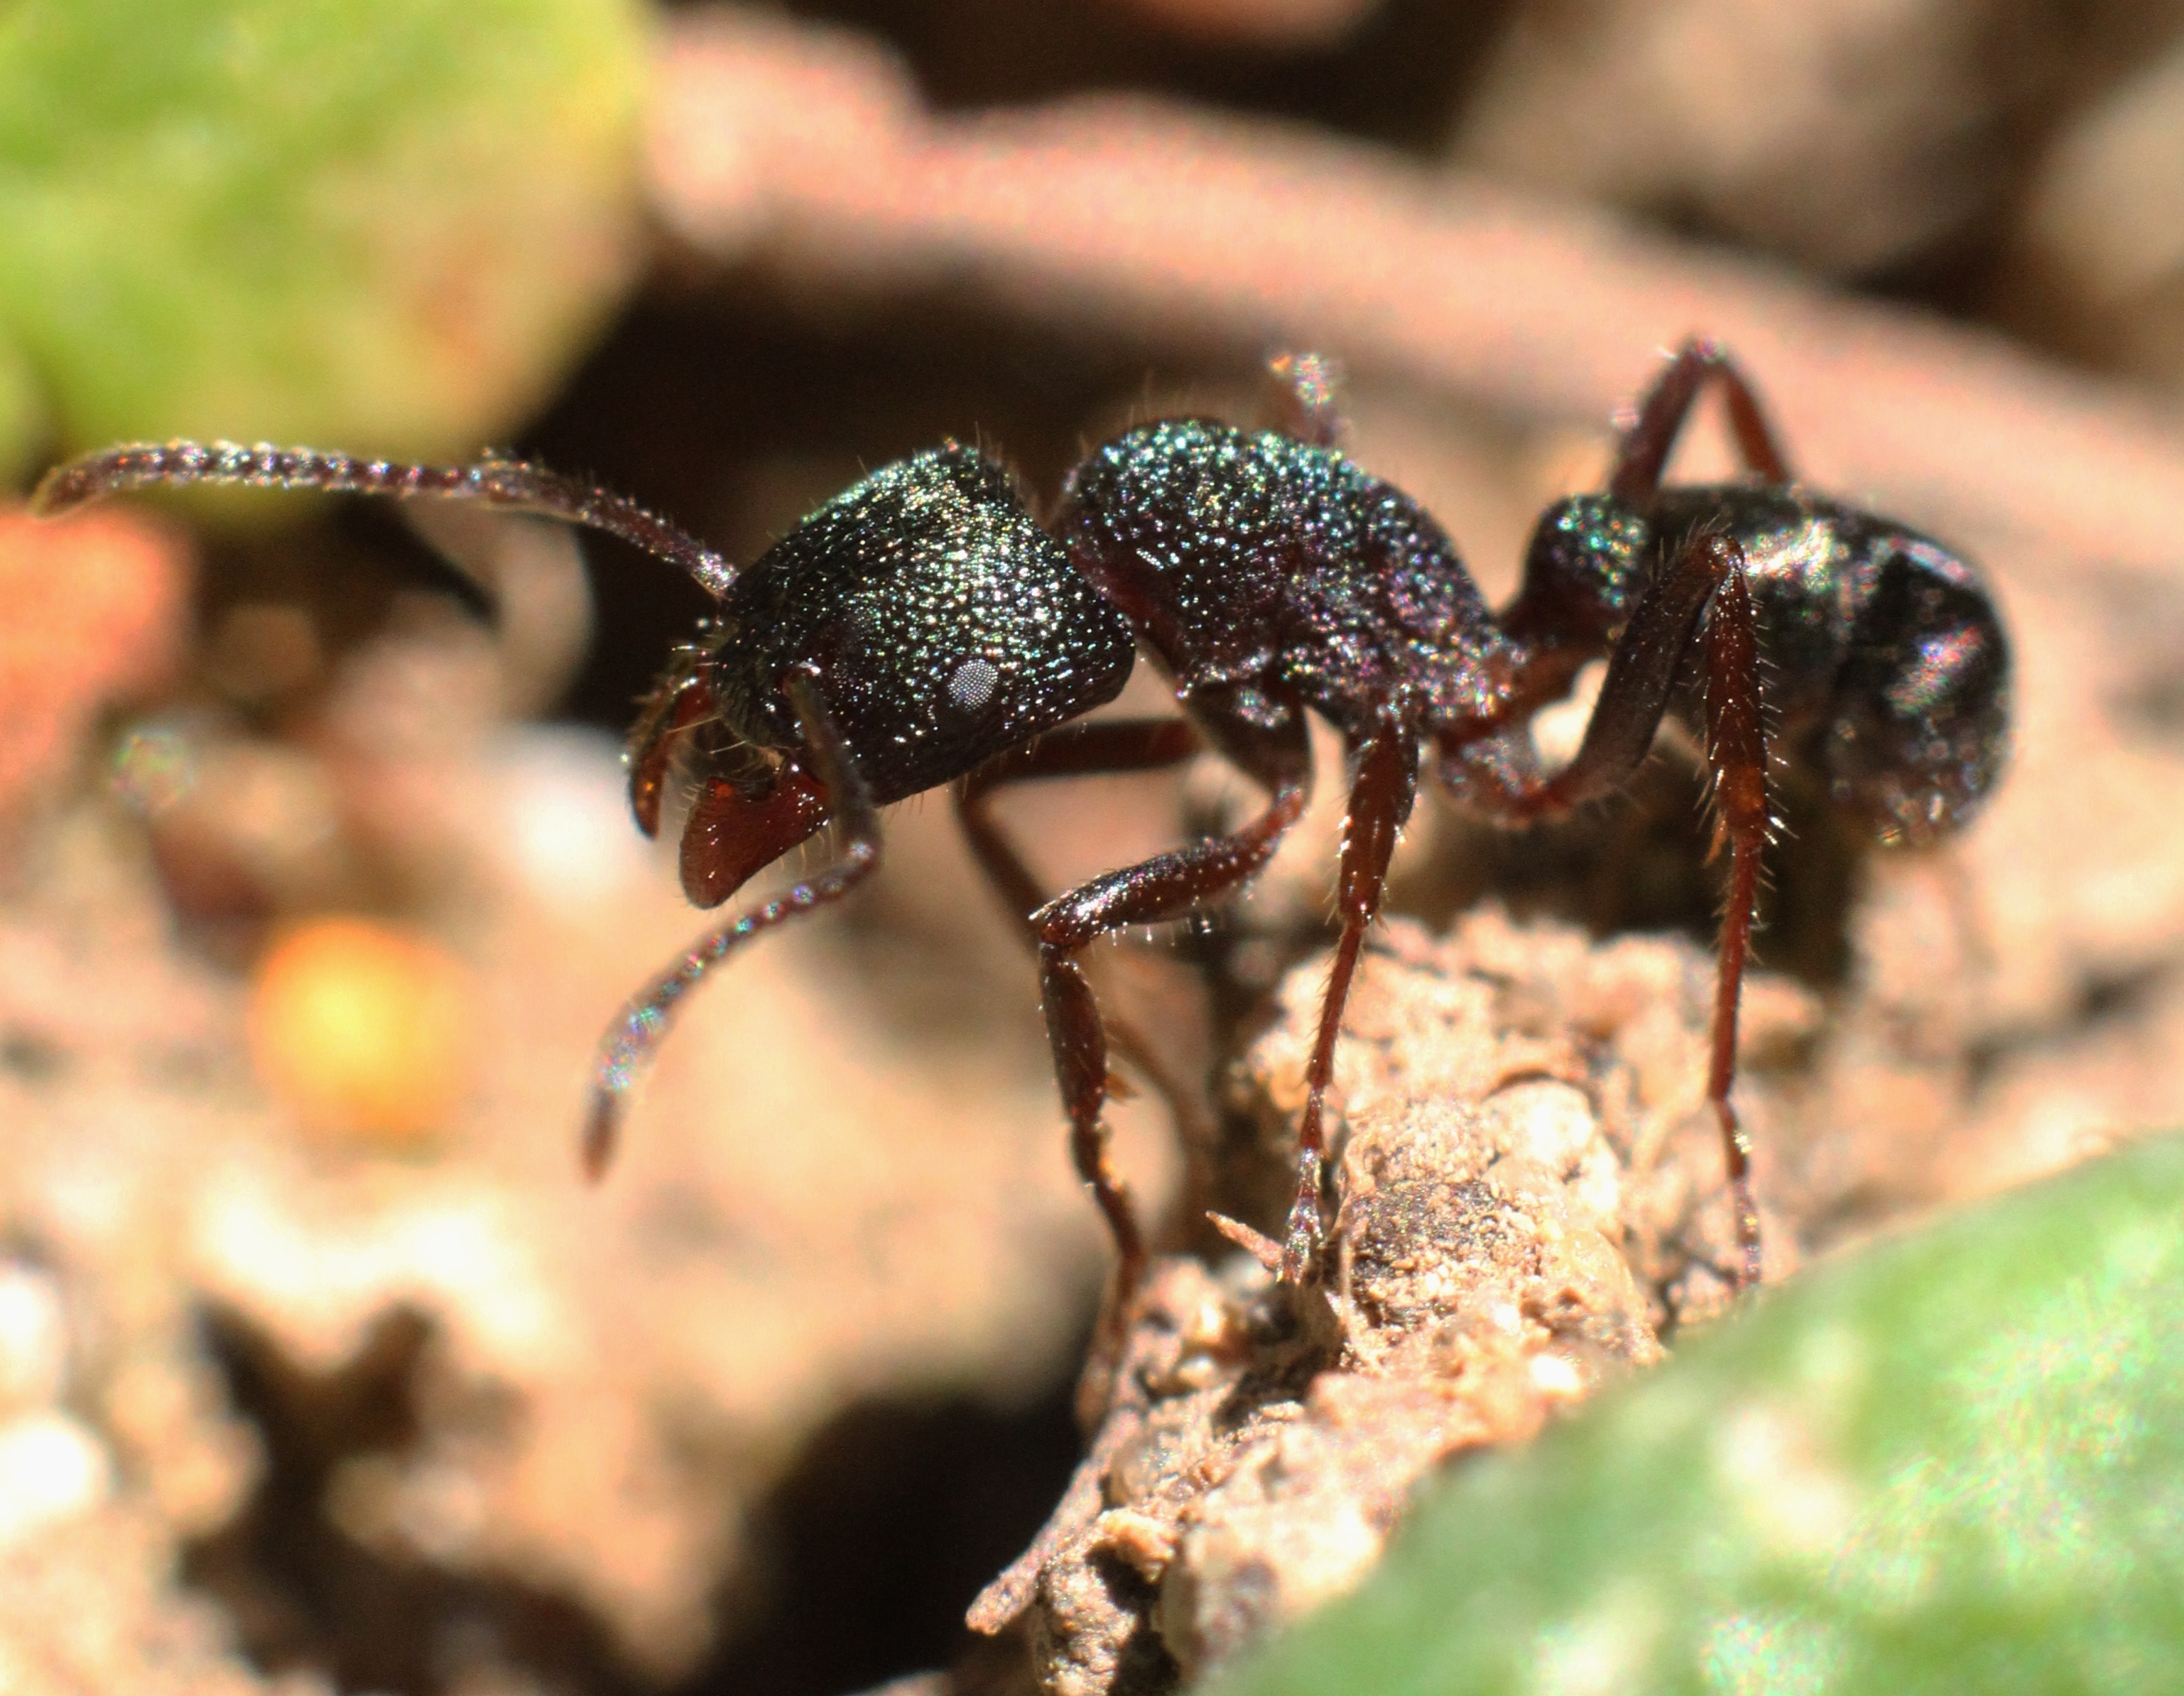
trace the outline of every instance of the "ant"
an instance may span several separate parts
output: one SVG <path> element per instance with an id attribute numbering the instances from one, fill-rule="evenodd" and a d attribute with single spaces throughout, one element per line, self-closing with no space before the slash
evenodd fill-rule
<path id="1" fill-rule="evenodd" d="M 1746 1135 L 1731 1106 L 1739 1002 L 1770 817 L 1769 759 L 1802 760 L 1825 778 L 1832 801 L 1886 840 L 1925 843 L 1961 823 L 1997 779 L 2007 738 L 2009 653 L 1992 603 L 1971 566 L 1918 532 L 1798 486 L 1749 381 L 1716 345 L 1692 340 L 1670 358 L 1624 429 L 1604 492 L 1558 500 L 1538 521 L 1515 600 L 1492 613 L 1440 526 L 1411 498 L 1345 457 L 1321 361 L 1288 360 L 1290 427 L 1256 432 L 1194 416 L 1139 425 L 1095 449 L 1067 477 L 1058 509 L 1043 526 L 1001 463 L 954 441 L 884 467 L 810 514 L 745 571 L 627 499 L 511 459 L 435 468 L 300 449 L 182 443 L 116 446 L 50 472 L 35 499 L 49 514 L 136 485 L 210 483 L 483 500 L 607 531 L 689 572 L 720 604 L 671 661 L 628 737 L 629 794 L 639 828 L 656 835 L 669 779 L 683 773 L 694 792 L 681 839 L 681 881 L 695 906 L 719 907 L 761 868 L 832 823 L 840 846 L 824 867 L 709 933 L 633 1001 L 602 1043 L 584 1152 L 595 1176 L 611 1152 L 622 1096 L 688 991 L 751 937 L 846 895 L 881 860 L 880 806 L 952 784 L 972 849 L 1036 944 L 1046 1026 L 1076 1161 L 1117 1245 L 1117 1292 L 1127 1298 L 1147 1264 L 1146 1239 L 1106 1145 L 1109 1035 L 1078 957 L 1100 936 L 1189 916 L 1248 883 L 1306 807 L 1311 711 L 1342 733 L 1351 777 L 1337 889 L 1340 929 L 1310 1062 L 1280 1275 L 1301 1283 L 1321 1245 L 1325 1105 L 1343 1007 L 1427 753 L 1457 799 L 1493 819 L 1519 825 L 1618 793 L 1645 759 L 1665 717 L 1699 738 L 1713 780 L 1713 849 L 1729 851 L 1707 1097 L 1722 1134 L 1744 1288 L 1761 1276 L 1761 1240 Z M 998 790 L 1024 780 L 1170 768 L 1211 749 L 1268 795 L 1249 823 L 1047 897 L 989 811 Z M 1719 388 L 1747 478 L 1719 485 L 1663 485 L 1663 470 L 1691 410 L 1710 385 Z M 1541 769 L 1529 723 L 1601 659 L 1606 676 L 1577 753 L 1557 772 Z M 1121 692 L 1142 645 L 1173 685 L 1181 716 L 1075 722 Z"/>

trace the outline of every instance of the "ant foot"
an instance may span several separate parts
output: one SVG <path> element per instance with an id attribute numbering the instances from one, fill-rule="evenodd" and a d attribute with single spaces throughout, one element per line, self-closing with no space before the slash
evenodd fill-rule
<path id="1" fill-rule="evenodd" d="M 1321 1158 L 1318 1152 L 1307 1150 L 1299 1155 L 1297 1192 L 1287 1224 L 1279 1278 L 1283 1281 L 1301 1286 L 1316 1257 L 1323 1236 L 1319 1201 Z"/>
<path id="2" fill-rule="evenodd" d="M 1755 1193 L 1748 1178 L 1741 1174 L 1732 1176 L 1729 1186 L 1730 1201 L 1736 1220 L 1738 1258 L 1731 1283 L 1735 1295 L 1741 1298 L 1757 1289 L 1762 1281 L 1763 1257 L 1761 1228 Z"/>
<path id="3" fill-rule="evenodd" d="M 1280 1277 L 1284 1258 L 1284 1246 L 1243 1222 L 1211 1210 L 1205 1216 L 1214 1230 L 1233 1245 L 1246 1252 L 1271 1275 Z"/>

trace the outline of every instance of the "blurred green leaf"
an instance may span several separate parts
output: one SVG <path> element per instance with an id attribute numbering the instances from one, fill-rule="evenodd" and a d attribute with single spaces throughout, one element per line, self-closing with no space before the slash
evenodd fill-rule
<path id="1" fill-rule="evenodd" d="M 1424 1503 L 1366 1588 L 1315 1615 L 1215 1688 L 1226 1696 L 1310 1692 L 1409 1693 L 1724 1693 L 1724 1696 L 2184 1691 L 2184 1141 L 2145 1144 L 1905 1239 L 1823 1267 L 1767 1298 L 1756 1313 L 1689 1342 L 1669 1365 L 1600 1401 L 1526 1450 L 1463 1465 Z"/>
<path id="2" fill-rule="evenodd" d="M 630 273 L 636 145 L 647 17 L 629 0 L 0 0 L 0 469 L 20 471 L 29 452 L 177 433 L 296 440 L 391 453 L 455 452 L 509 425 L 543 396 Z"/>

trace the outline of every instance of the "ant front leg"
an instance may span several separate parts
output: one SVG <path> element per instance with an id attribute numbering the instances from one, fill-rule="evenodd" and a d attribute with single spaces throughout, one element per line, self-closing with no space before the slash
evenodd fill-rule
<path id="1" fill-rule="evenodd" d="M 1293 708 L 1287 725 L 1274 733 L 1237 727 L 1240 734 L 1217 736 L 1221 747 L 1272 793 L 1266 811 L 1234 834 L 1211 839 L 1098 877 L 1046 904 L 1030 917 L 1040 956 L 1042 1000 L 1060 1091 L 1071 1127 L 1072 1154 L 1081 1177 L 1090 1186 L 1117 1247 L 1116 1320 L 1142 1275 L 1147 1257 L 1145 1239 L 1126 1186 L 1112 1169 L 1101 1112 L 1107 1095 L 1107 1038 L 1095 999 L 1078 956 L 1095 940 L 1133 925 L 1155 924 L 1178 918 L 1237 889 L 1263 868 L 1284 834 L 1303 813 L 1309 793 L 1310 750 L 1302 711 Z"/>
<path id="2" fill-rule="evenodd" d="M 959 823 L 985 875 L 1034 955 L 1041 944 L 1032 915 L 1051 899 L 994 815 L 992 800 L 1003 787 L 1019 783 L 1081 776 L 1132 774 L 1171 769 L 1202 750 L 1204 743 L 1187 719 L 1173 718 L 1082 722 L 1061 728 L 1025 747 L 996 756 L 968 775 L 956 790 Z M 1210 1154 L 1215 1135 L 1201 1104 L 1132 1022 L 1110 1013 L 1104 1020 L 1111 1047 L 1154 1088 L 1173 1114 L 1188 1165 L 1185 1216 L 1211 1204 Z M 1110 1074 L 1109 1094 L 1122 1094 L 1121 1082 Z"/>
<path id="3" fill-rule="evenodd" d="M 1752 387 L 1731 358 L 1711 340 L 1695 338 L 1686 341 L 1647 392 L 1631 425 L 1624 432 L 1607 489 L 1613 496 L 1640 506 L 1649 505 L 1659 491 L 1668 460 L 1691 411 L 1708 382 L 1719 382 L 1726 401 L 1731 428 L 1747 466 L 1768 483 L 1786 484 L 1793 480 L 1787 462 Z"/>
<path id="4" fill-rule="evenodd" d="M 1692 535 L 1646 589 L 1609 657 L 1607 676 L 1577 755 L 1563 770 L 1542 781 L 1524 759 L 1511 759 L 1509 739 L 1499 735 L 1444 748 L 1443 778 L 1468 802 L 1516 823 L 1557 814 L 1619 791 L 1650 751 L 1681 664 L 1697 641 L 1704 661 L 1708 759 L 1713 782 L 1716 851 L 1726 844 L 1731 861 L 1719 946 L 1708 1096 L 1721 1130 L 1740 1253 L 1736 1280 L 1741 1289 L 1758 1283 L 1762 1269 L 1759 1221 L 1749 1177 L 1750 1145 L 1731 1105 L 1741 988 L 1754 923 L 1762 854 L 1772 828 L 1766 796 L 1767 752 L 1762 717 L 1757 627 L 1741 545 L 1730 536 L 1703 532 Z"/>
<path id="5" fill-rule="evenodd" d="M 1285 1233 L 1280 1275 L 1292 1284 L 1301 1284 L 1323 1235 L 1320 1198 L 1324 1146 L 1324 1102 L 1329 1086 L 1341 1017 L 1366 933 L 1378 913 L 1393 849 L 1415 799 L 1418 766 L 1417 735 L 1401 722 L 1389 722 L 1355 746 L 1355 771 L 1345 820 L 1338 899 L 1343 928 L 1323 1000 L 1319 1025 L 1307 1070 L 1307 1100 L 1299 1130 L 1298 1184 Z"/>
<path id="6" fill-rule="evenodd" d="M 638 1069 L 660 1042 L 682 999 L 706 975 L 751 937 L 840 899 L 878 868 L 882 838 L 877 810 L 825 697 L 816 670 L 799 667 L 785 678 L 782 688 L 795 713 L 812 769 L 809 775 L 793 760 L 775 795 L 756 810 L 772 813 L 760 821 L 777 842 L 784 831 L 782 818 L 807 816 L 806 794 L 823 797 L 820 811 L 841 823 L 845 839 L 833 862 L 779 895 L 712 931 L 632 1001 L 600 1046 L 592 1105 L 583 1139 L 584 1169 L 595 1179 L 604 1171 L 617 1139 L 621 1102 Z M 691 825 L 698 826 L 707 799 L 702 796 Z M 775 847 L 769 859 L 794 844 L 792 840 Z M 690 837 L 685 831 L 686 882 Z M 766 862 L 749 864 L 751 873 Z"/>
<path id="7" fill-rule="evenodd" d="M 983 870 L 1034 948 L 1039 940 L 1030 917 L 1049 901 L 1019 852 L 993 817 L 991 801 L 995 792 L 1011 784 L 1059 778 L 1147 773 L 1173 768 L 1201 751 L 1204 745 L 1188 721 L 1180 718 L 1106 720 L 1067 725 L 1021 749 L 996 756 L 969 774 L 956 793 L 959 820 Z"/>

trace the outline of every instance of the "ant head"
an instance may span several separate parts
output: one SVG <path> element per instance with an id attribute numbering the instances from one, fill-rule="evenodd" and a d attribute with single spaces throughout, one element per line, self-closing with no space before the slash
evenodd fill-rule
<path id="1" fill-rule="evenodd" d="M 2006 752 L 2009 689 L 2009 652 L 1995 608 L 1971 568 L 1934 543 L 1907 536 L 1883 567 L 1854 628 L 1850 656 L 1836 679 L 1824 754 L 1834 799 L 1866 816 L 1885 839 L 1917 844 L 1934 839 L 1964 819 L 1996 782 Z"/>
<path id="2" fill-rule="evenodd" d="M 884 467 L 808 516 L 738 578 L 724 596 L 705 658 L 705 672 L 727 734 L 760 748 L 797 750 L 803 739 L 783 682 L 793 669 L 811 670 L 875 802 L 882 804 L 951 781 L 988 758 L 1115 697 L 1135 659 L 1129 627 L 1072 566 L 1063 549 L 1037 524 L 1004 467 L 974 449 L 951 444 Z"/>

